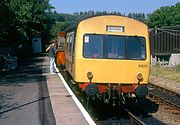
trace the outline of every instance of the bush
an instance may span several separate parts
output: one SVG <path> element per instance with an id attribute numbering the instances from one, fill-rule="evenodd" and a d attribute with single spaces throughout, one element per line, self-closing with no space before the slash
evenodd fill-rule
<path id="1" fill-rule="evenodd" d="M 180 53 L 180 48 L 174 48 L 173 51 L 175 53 Z"/>
<path id="2" fill-rule="evenodd" d="M 177 68 L 175 69 L 180 70 L 180 64 L 175 67 Z"/>

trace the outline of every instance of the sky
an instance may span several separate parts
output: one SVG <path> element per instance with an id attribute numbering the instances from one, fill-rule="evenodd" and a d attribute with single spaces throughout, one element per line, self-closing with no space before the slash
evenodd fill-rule
<path id="1" fill-rule="evenodd" d="M 68 13 L 72 14 L 75 12 L 82 12 L 91 10 L 96 11 L 104 11 L 111 12 L 115 11 L 120 12 L 123 14 L 127 14 L 130 12 L 144 13 L 146 14 L 151 13 L 157 9 L 163 6 L 169 6 L 174 5 L 178 2 L 180 2 L 180 0 L 50 0 L 50 4 L 55 7 L 55 10 L 59 13 Z"/>

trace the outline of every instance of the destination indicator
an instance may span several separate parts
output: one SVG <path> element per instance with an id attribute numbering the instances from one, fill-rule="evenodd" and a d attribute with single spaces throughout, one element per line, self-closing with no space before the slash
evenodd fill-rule
<path id="1" fill-rule="evenodd" d="M 124 26 L 106 26 L 106 31 L 111 32 L 124 32 Z"/>

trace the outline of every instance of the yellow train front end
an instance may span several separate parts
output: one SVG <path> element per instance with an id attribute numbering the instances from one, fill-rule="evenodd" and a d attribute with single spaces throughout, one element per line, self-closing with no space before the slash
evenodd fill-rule
<path id="1" fill-rule="evenodd" d="M 99 93 L 108 93 L 112 95 L 112 91 L 116 91 L 118 93 L 130 94 L 135 93 L 136 96 L 143 97 L 147 94 L 147 89 L 146 85 L 148 84 L 150 65 L 150 55 L 149 46 L 148 29 L 146 25 L 140 22 L 126 17 L 110 15 L 104 16 L 99 16 L 87 19 L 80 22 L 77 27 L 75 35 L 74 54 L 73 59 L 71 59 L 72 64 L 70 73 L 76 83 L 78 83 L 80 88 L 85 91 L 87 95 L 91 96 L 95 96 Z"/>

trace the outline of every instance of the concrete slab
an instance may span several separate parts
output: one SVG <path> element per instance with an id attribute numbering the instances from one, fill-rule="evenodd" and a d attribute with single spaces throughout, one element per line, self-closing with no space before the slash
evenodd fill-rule
<path id="1" fill-rule="evenodd" d="M 50 74 L 46 76 L 48 89 L 51 102 L 52 107 L 54 114 L 54 115 L 56 122 L 57 125 L 88 125 L 88 123 L 84 117 L 80 110 L 75 103 L 69 94 L 62 82 L 62 81 L 57 74 Z M 47 63 L 46 61 L 45 63 Z"/>

